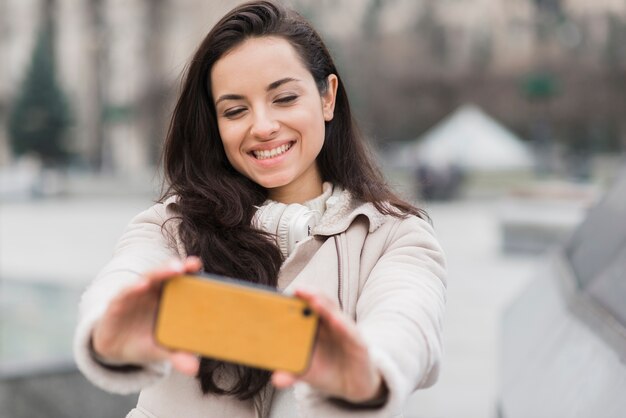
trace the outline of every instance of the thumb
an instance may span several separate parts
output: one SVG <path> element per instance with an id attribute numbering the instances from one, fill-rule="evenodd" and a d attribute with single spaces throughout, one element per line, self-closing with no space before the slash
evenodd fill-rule
<path id="1" fill-rule="evenodd" d="M 277 388 L 282 389 L 287 388 L 295 384 L 298 380 L 297 376 L 291 373 L 282 371 L 277 371 L 272 374 L 271 381 L 273 385 Z"/>
<path id="2" fill-rule="evenodd" d="M 192 354 L 178 351 L 180 352 L 174 352 L 169 355 L 169 359 L 171 363 L 173 368 L 182 373 L 192 377 L 196 376 L 199 370 L 199 366 L 200 362 L 196 356 Z"/>

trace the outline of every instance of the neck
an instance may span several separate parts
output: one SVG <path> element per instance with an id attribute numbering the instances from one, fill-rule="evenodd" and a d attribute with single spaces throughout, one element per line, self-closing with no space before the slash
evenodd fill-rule
<path id="1" fill-rule="evenodd" d="M 273 191 L 272 189 L 268 195 L 269 199 L 279 202 L 287 204 L 296 203 L 303 203 L 309 200 L 311 200 L 322 194 L 322 186 L 320 182 L 320 186 L 310 190 L 287 190 Z"/>
<path id="2" fill-rule="evenodd" d="M 315 198 L 323 193 L 322 180 L 320 175 L 316 170 L 311 177 L 304 179 L 300 179 L 300 181 L 295 181 L 285 186 L 268 189 L 268 198 L 275 201 L 287 204 L 296 203 L 302 203 Z"/>

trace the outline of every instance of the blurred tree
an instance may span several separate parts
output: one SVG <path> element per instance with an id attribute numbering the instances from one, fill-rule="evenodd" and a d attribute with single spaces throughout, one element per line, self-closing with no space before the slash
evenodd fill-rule
<path id="1" fill-rule="evenodd" d="M 548 41 L 555 33 L 555 31 L 563 21 L 568 20 L 565 11 L 562 5 L 562 0 L 534 0 L 536 19 L 536 36 L 540 47 L 545 47 Z"/>
<path id="2" fill-rule="evenodd" d="M 494 54 L 493 47 L 493 33 L 486 28 L 479 31 L 473 35 L 471 47 L 471 68 L 480 74 L 482 74 L 491 67 Z"/>
<path id="3" fill-rule="evenodd" d="M 9 116 L 9 133 L 11 146 L 15 155 L 32 154 L 39 156 L 45 165 L 54 165 L 64 162 L 68 155 L 68 149 L 64 141 L 66 131 L 70 122 L 70 111 L 66 97 L 57 81 L 54 61 L 52 25 L 46 20 L 38 36 L 32 57 L 31 63 L 22 86 L 15 101 Z"/>
<path id="4" fill-rule="evenodd" d="M 6 83 L 8 70 L 6 65 L 0 65 L 0 166 L 8 164 L 10 156 L 8 140 L 6 131 L 8 106 L 8 83 Z M 7 2 L 0 1 L 0 63 L 8 59 L 10 31 Z"/>
<path id="5" fill-rule="evenodd" d="M 85 112 L 85 124 L 90 135 L 93 135 L 94 146 L 89 159 L 94 168 L 99 171 L 110 169 L 112 165 L 112 158 L 107 151 L 105 136 L 105 117 L 110 115 L 111 110 L 106 108 L 104 104 L 106 100 L 106 85 L 109 72 L 108 50 L 110 40 L 108 28 L 104 10 L 106 4 L 104 0 L 89 0 L 85 2 L 87 14 L 86 36 L 89 47 L 87 51 L 88 55 L 88 67 L 85 72 L 90 93 Z M 118 111 L 113 111 L 118 115 Z"/>
<path id="6" fill-rule="evenodd" d="M 606 15 L 607 23 L 607 34 L 604 49 L 604 60 L 607 66 L 610 71 L 619 71 L 626 62 L 626 26 L 620 17 L 612 13 Z"/>
<path id="7" fill-rule="evenodd" d="M 326 1 L 322 0 L 310 1 L 312 0 L 294 0 L 292 3 L 295 10 L 296 10 L 305 18 L 313 23 L 316 28 L 319 24 L 319 18 L 323 9 L 327 6 Z"/>
<path id="8" fill-rule="evenodd" d="M 615 110 L 614 120 L 616 121 L 617 128 L 615 129 L 614 150 L 622 150 L 626 149 L 626 121 L 624 117 L 626 110 L 626 24 L 621 17 L 610 12 L 607 16 L 607 22 L 608 30 L 604 52 L 604 60 L 606 64 L 611 91 L 608 95 L 614 99 L 609 103 L 610 108 Z M 619 94 L 615 95 L 616 90 Z"/>
<path id="9" fill-rule="evenodd" d="M 447 30 L 445 25 L 441 20 L 438 14 L 438 10 L 436 2 L 432 0 L 428 0 L 423 5 L 423 10 L 417 19 L 415 29 L 419 39 L 424 39 L 427 43 L 430 60 L 440 68 L 444 68 L 448 62 L 450 52 L 450 48 Z"/>
<path id="10" fill-rule="evenodd" d="M 379 32 L 379 21 L 381 13 L 386 5 L 384 4 L 382 0 L 371 0 L 367 6 L 361 25 L 363 33 L 366 39 L 370 39 L 377 36 Z"/>
<path id="11" fill-rule="evenodd" d="M 531 100 L 546 100 L 551 98 L 559 92 L 558 80 L 553 73 L 546 71 L 534 71 L 527 76 L 523 81 L 522 88 L 526 95 Z"/>
<path id="12" fill-rule="evenodd" d="M 152 0 L 148 3 L 147 26 L 145 32 L 145 59 L 148 70 L 146 74 L 146 90 L 139 107 L 148 129 L 148 146 L 150 163 L 158 164 L 160 156 L 161 145 L 167 129 L 167 119 L 166 112 L 167 96 L 166 85 L 163 80 L 164 42 L 163 35 L 167 20 L 167 0 Z"/>
<path id="13" fill-rule="evenodd" d="M 538 10 L 544 13 L 551 14 L 556 16 L 560 16 L 564 13 L 563 9 L 562 0 L 534 0 L 535 5 Z"/>

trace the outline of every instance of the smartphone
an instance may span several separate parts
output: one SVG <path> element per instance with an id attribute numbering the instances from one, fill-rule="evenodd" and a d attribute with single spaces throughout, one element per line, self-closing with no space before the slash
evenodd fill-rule
<path id="1" fill-rule="evenodd" d="M 215 275 L 180 275 L 168 280 L 162 290 L 155 325 L 155 338 L 158 343 L 168 348 L 188 351 L 216 359 L 269 370 L 282 370 L 300 374 L 308 368 L 318 328 L 319 317 L 302 299 L 281 294 L 271 288 Z"/>

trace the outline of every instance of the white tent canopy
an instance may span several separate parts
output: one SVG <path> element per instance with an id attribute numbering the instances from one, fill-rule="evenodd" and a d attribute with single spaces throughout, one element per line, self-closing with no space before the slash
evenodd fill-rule
<path id="1" fill-rule="evenodd" d="M 431 167 L 447 167 L 454 166 L 462 170 L 475 171 L 530 170 L 533 165 L 533 159 L 531 151 L 525 143 L 511 132 L 499 124 L 474 105 L 464 105 L 448 116 L 421 137 L 406 146 L 396 154 L 396 162 L 403 166 L 427 165 Z"/>

